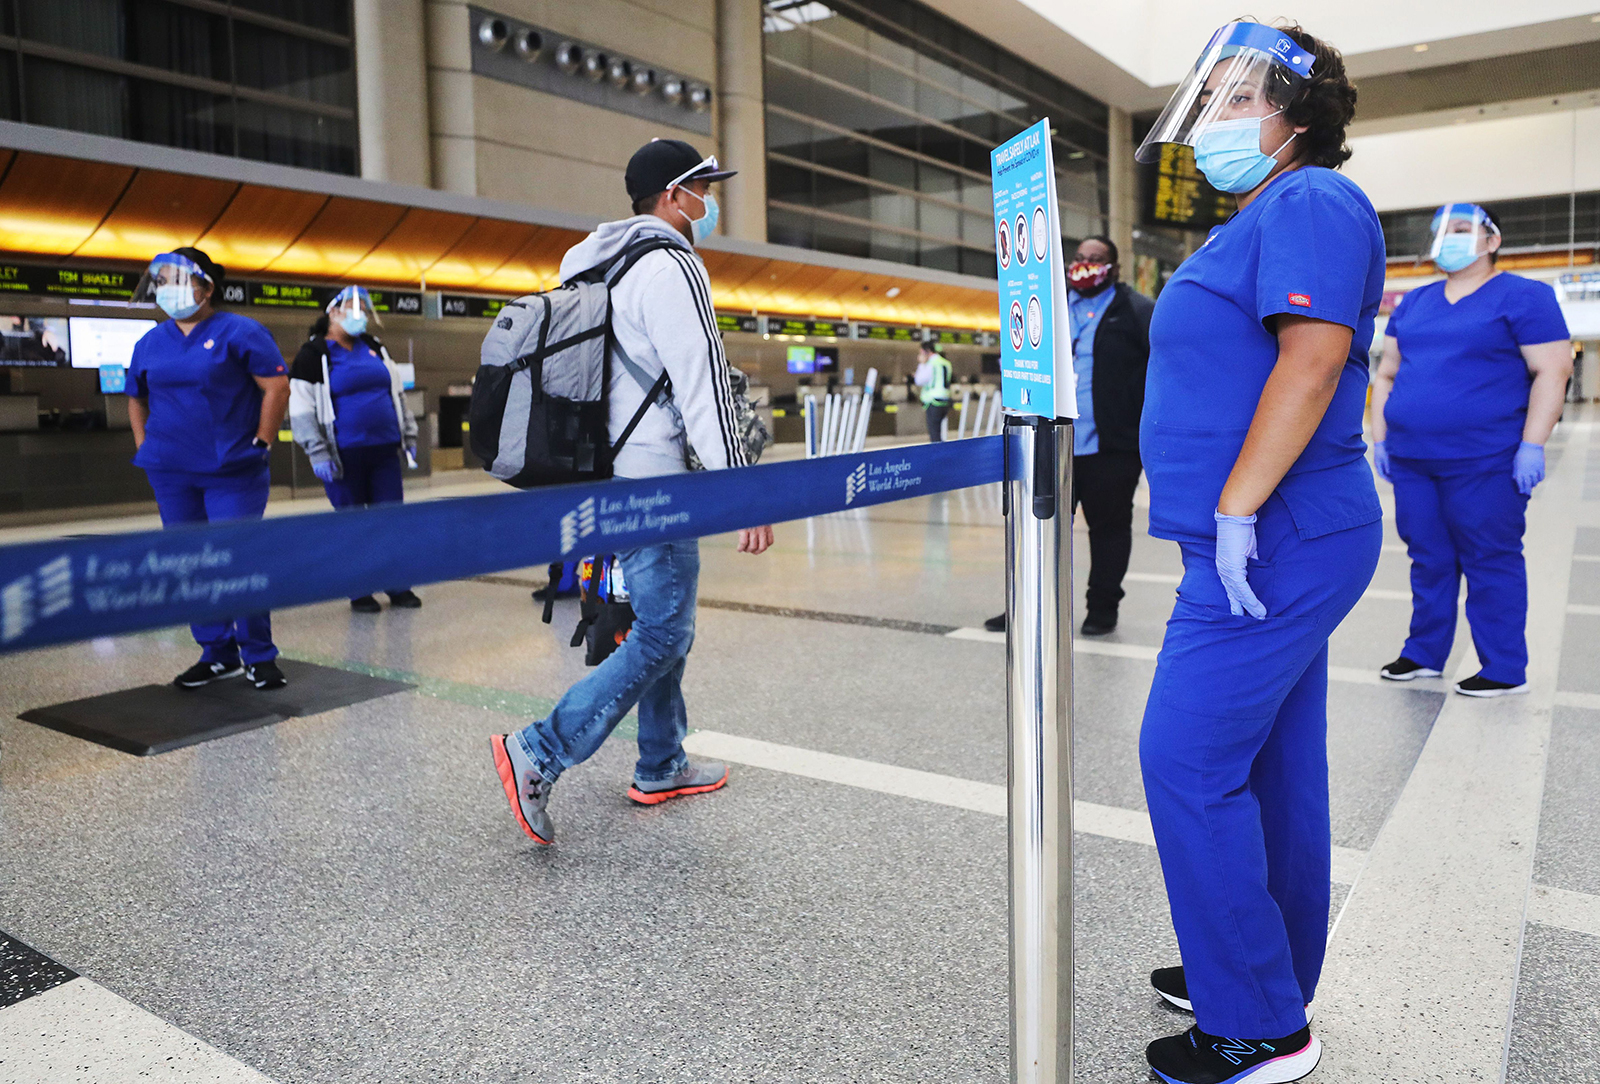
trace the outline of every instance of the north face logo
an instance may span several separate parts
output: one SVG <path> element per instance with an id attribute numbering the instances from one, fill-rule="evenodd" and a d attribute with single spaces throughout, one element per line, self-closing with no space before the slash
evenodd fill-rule
<path id="1" fill-rule="evenodd" d="M 565 556 L 571 553 L 580 539 L 587 537 L 595 531 L 595 503 L 592 497 L 583 500 L 577 508 L 564 515 L 560 521 L 561 554 Z"/>
<path id="2" fill-rule="evenodd" d="M 845 501 L 846 505 L 851 504 L 856 496 L 867 491 L 867 469 L 866 464 L 862 463 L 846 477 L 846 496 Z"/>

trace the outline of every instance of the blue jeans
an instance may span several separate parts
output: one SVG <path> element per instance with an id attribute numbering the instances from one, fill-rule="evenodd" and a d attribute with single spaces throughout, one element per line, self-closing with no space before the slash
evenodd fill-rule
<path id="1" fill-rule="evenodd" d="M 1518 491 L 1512 473 L 1513 450 L 1483 459 L 1437 460 L 1391 457 L 1397 531 L 1407 545 L 1411 562 L 1412 620 L 1402 655 L 1429 668 L 1443 671 L 1455 637 L 1460 582 L 1464 573 L 1467 582 L 1466 615 L 1484 678 L 1514 685 L 1524 684 L 1528 659 L 1526 646 L 1527 578 L 1522 546 L 1528 497 Z"/>
<path id="2" fill-rule="evenodd" d="M 259 519 L 263 515 L 270 489 L 268 468 L 264 462 L 259 469 L 227 474 L 219 474 L 153 469 L 145 470 L 156 499 L 164 527 L 239 519 Z M 279 654 L 272 641 L 270 614 L 258 613 L 227 620 L 193 624 L 190 631 L 203 649 L 202 661 L 232 663 L 242 658 L 246 665 L 269 661 Z"/>
<path id="3" fill-rule="evenodd" d="M 1381 523 L 1373 523 L 1311 539 L 1300 539 L 1282 497 L 1275 495 L 1257 512 L 1259 559 L 1248 562 L 1248 581 L 1269 612 L 1265 620 L 1233 615 L 1216 569 L 1214 545 L 1181 544 L 1185 572 L 1160 654 L 1140 734 L 1140 751 L 1147 802 L 1191 999 L 1199 1027 L 1209 1034 L 1250 1039 L 1284 1037 L 1305 1026 L 1304 1005 L 1313 1000 L 1325 953 L 1330 896 L 1330 824 L 1326 738 L 1328 637 L 1363 594 L 1376 568 L 1382 537 Z"/>
<path id="4" fill-rule="evenodd" d="M 639 708 L 637 781 L 649 783 L 669 779 L 687 767 L 687 757 L 681 745 L 689 727 L 680 684 L 693 638 L 700 557 L 697 539 L 650 546 L 617 553 L 636 617 L 628 638 L 592 673 L 565 693 L 549 716 L 526 727 L 517 737 L 545 779 L 554 782 L 562 772 L 591 757 L 636 703 Z"/>

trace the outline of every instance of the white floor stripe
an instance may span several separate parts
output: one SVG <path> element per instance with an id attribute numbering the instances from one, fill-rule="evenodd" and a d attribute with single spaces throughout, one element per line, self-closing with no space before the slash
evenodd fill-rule
<path id="1" fill-rule="evenodd" d="M 711 731 L 696 730 L 683 743 L 689 753 L 735 763 L 1001 817 L 1007 815 L 1007 796 L 1001 786 Z M 1155 843 L 1147 812 L 1130 810 L 1077 800 L 1073 805 L 1076 832 L 1149 846 Z M 1332 855 L 1333 882 L 1353 885 L 1366 859 L 1365 851 L 1335 846 Z"/>
<path id="2" fill-rule="evenodd" d="M 1600 897 L 1568 890 L 1536 885 L 1531 890 L 1528 900 L 1528 921 L 1551 925 L 1578 932 L 1600 937 Z"/>
<path id="3" fill-rule="evenodd" d="M 1555 695 L 1554 704 L 1560 706 L 1600 710 L 1600 694 L 1568 691 L 1558 691 Z"/>
<path id="4" fill-rule="evenodd" d="M 1600 605 L 1582 604 L 1570 603 L 1566 606 L 1566 613 L 1574 615 L 1578 615 L 1593 616 L 1600 615 Z"/>
<path id="5" fill-rule="evenodd" d="M 1151 646 L 1094 639 L 1077 638 L 1073 642 L 1074 653 L 1114 657 L 1154 662 L 1160 649 Z M 1378 685 L 1403 689 L 1443 691 L 1444 687 L 1440 682 L 1425 679 L 1409 683 L 1390 682 L 1380 678 L 1376 670 L 1341 666 L 1329 666 L 1329 681 L 1368 685 Z M 1006 635 L 978 628 L 958 628 L 946 634 L 948 638 L 1004 645 Z M 1476 672 L 1475 665 L 1471 672 Z"/>
<path id="6" fill-rule="evenodd" d="M 1573 558 L 1574 562 L 1600 563 L 1600 555 L 1588 554 L 1575 554 Z"/>
<path id="7" fill-rule="evenodd" d="M 1328 1051 L 1324 1074 L 1345 1084 L 1438 1084 L 1502 1080 L 1543 792 L 1544 772 L 1574 541 L 1572 509 L 1577 505 L 1591 425 L 1587 408 L 1570 430 L 1574 449 L 1560 459 L 1528 515 L 1528 564 L 1544 571 L 1529 582 L 1530 695 L 1492 700 L 1447 696 L 1408 781 L 1375 843 L 1329 947 L 1317 1018 Z"/>
<path id="8" fill-rule="evenodd" d="M 22 1084 L 203 1084 L 271 1084 L 267 1077 L 87 979 L 79 978 L 0 1010 L 0 1080 Z"/>

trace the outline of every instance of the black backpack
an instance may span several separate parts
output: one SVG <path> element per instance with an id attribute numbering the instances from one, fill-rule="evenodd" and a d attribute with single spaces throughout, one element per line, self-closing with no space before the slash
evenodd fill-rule
<path id="1" fill-rule="evenodd" d="M 508 303 L 500 312 L 483 343 L 469 409 L 470 447 L 492 476 L 520 488 L 611 478 L 613 460 L 654 402 L 669 388 L 667 373 L 662 372 L 614 446 L 609 441 L 608 400 L 612 338 L 610 289 L 648 252 L 676 246 L 658 237 L 633 242 L 610 260 L 554 290 L 528 295 Z"/>

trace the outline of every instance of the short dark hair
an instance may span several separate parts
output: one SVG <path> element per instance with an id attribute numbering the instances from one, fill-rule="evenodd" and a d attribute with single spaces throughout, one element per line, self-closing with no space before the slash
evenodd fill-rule
<path id="1" fill-rule="evenodd" d="M 1341 52 L 1311 35 L 1297 24 L 1282 29 L 1282 33 L 1315 57 L 1311 76 L 1305 80 L 1294 79 L 1282 66 L 1273 64 L 1265 92 L 1269 101 L 1284 110 L 1284 116 L 1294 126 L 1305 126 L 1308 130 L 1300 136 L 1300 157 L 1312 165 L 1337 170 L 1352 154 L 1346 140 L 1346 128 L 1355 115 L 1357 91 L 1348 78 Z"/>
<path id="2" fill-rule="evenodd" d="M 223 287 L 226 280 L 226 269 L 215 261 L 205 251 L 192 247 L 183 247 L 173 250 L 174 254 L 183 256 L 198 266 L 213 288 L 210 299 L 213 306 L 220 304 L 224 295 Z"/>
<path id="3" fill-rule="evenodd" d="M 1095 241 L 1105 246 L 1109 251 L 1111 263 L 1116 264 L 1120 263 L 1118 246 L 1107 235 L 1090 235 L 1079 242 L 1080 247 L 1086 241 Z"/>
<path id="4" fill-rule="evenodd" d="M 1501 238 L 1502 247 L 1504 244 L 1504 234 L 1498 217 L 1489 207 L 1482 207 L 1485 218 L 1494 228 L 1495 234 Z M 1497 263 L 1499 253 L 1497 248 L 1489 253 L 1492 266 Z"/>
<path id="5" fill-rule="evenodd" d="M 653 213 L 661 196 L 665 193 L 659 192 L 634 199 L 632 203 L 632 211 L 635 216 Z"/>

